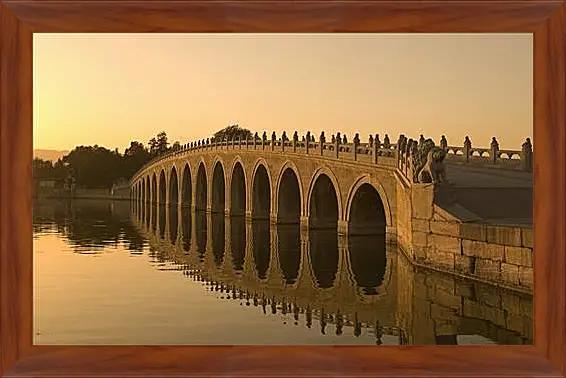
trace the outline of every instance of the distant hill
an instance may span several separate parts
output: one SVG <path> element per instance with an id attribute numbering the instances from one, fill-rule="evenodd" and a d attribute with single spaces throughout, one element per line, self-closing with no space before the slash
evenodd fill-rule
<path id="1" fill-rule="evenodd" d="M 39 158 L 43 160 L 52 160 L 50 161 L 55 162 L 60 158 L 61 158 L 69 153 L 70 152 L 65 150 L 61 151 L 57 150 L 41 149 L 34 149 L 34 150 L 33 154 L 34 158 Z"/>

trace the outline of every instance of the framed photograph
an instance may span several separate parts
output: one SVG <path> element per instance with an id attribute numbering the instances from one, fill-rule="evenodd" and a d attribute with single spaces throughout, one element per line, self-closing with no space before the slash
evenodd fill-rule
<path id="1" fill-rule="evenodd" d="M 89 2 L 68 0 L 34 2 L 6 1 L 0 2 L 0 176 L 0 376 L 386 376 L 564 376 L 566 323 L 565 252 L 566 6 L 562 1 L 510 2 L 250 1 L 137 1 Z"/>

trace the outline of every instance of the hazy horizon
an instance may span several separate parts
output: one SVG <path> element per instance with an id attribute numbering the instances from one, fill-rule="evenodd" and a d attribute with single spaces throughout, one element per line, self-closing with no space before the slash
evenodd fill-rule
<path id="1" fill-rule="evenodd" d="M 389 135 L 393 143 L 401 132 L 414 138 L 422 134 L 437 141 L 445 134 L 450 145 L 462 145 L 464 136 L 469 135 L 474 146 L 488 147 L 492 136 L 496 136 L 502 149 L 519 149 L 527 136 L 532 138 L 533 120 L 533 34 L 39 34 L 34 35 L 34 149 L 71 150 L 78 145 L 97 145 L 123 151 L 133 139 L 145 144 L 160 131 L 165 131 L 171 143 L 177 140 L 182 144 L 207 137 L 233 122 L 259 133 L 276 131 L 278 137 L 284 129 L 289 135 L 296 129 L 302 136 L 308 129 L 317 137 L 323 129 L 328 136 L 338 131 L 346 134 L 350 140 L 359 131 L 362 142 L 367 140 L 369 134 Z"/>

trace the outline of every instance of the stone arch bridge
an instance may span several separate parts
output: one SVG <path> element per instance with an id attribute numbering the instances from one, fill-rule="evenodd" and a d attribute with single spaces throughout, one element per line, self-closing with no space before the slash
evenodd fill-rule
<path id="1" fill-rule="evenodd" d="M 413 246 L 418 224 L 415 219 L 432 221 L 435 206 L 440 202 L 448 203 L 451 189 L 445 185 L 440 197 L 436 183 L 422 183 L 419 174 L 428 155 L 421 147 L 430 141 L 421 136 L 419 141 L 400 136 L 397 143 L 391 143 L 386 134 L 382 143 L 378 135 L 370 137 L 368 143 L 361 143 L 357 133 L 350 143 L 339 133 L 327 142 L 323 131 L 317 141 L 308 133 L 300 141 L 296 131 L 290 140 L 284 132 L 278 140 L 273 132 L 270 141 L 264 132 L 263 137 L 252 136 L 245 139 L 219 140 L 208 139 L 190 143 L 160 156 L 143 166 L 130 180 L 130 190 L 132 201 L 141 214 L 152 222 L 159 222 L 156 213 L 162 205 L 166 208 L 176 207 L 255 219 L 268 219 L 275 223 L 300 223 L 302 227 L 317 229 L 337 229 L 339 234 L 385 234 L 388 241 L 397 242 L 414 257 Z M 439 145 L 447 158 L 439 166 L 449 166 L 448 175 L 468 167 L 485 171 L 491 168 L 502 168 L 532 175 L 532 147 L 528 138 L 521 151 L 501 151 L 494 137 L 490 149 L 471 148 L 471 142 L 467 136 L 463 148 L 449 146 L 443 136 Z M 452 184 L 459 179 L 456 175 L 449 179 Z M 457 215 L 450 219 L 458 221 Z"/>

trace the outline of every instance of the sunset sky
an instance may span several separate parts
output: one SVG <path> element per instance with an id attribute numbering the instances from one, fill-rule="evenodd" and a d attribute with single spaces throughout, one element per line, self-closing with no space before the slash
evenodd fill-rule
<path id="1" fill-rule="evenodd" d="M 302 136 L 308 129 L 318 137 L 322 129 L 329 135 L 339 130 L 351 139 L 356 131 L 365 142 L 369 134 L 389 134 L 393 143 L 401 132 L 416 139 L 422 133 L 438 142 L 441 134 L 446 135 L 450 145 L 461 145 L 466 134 L 475 146 L 488 146 L 492 136 L 497 136 L 502 149 L 520 149 L 525 137 L 532 137 L 533 99 L 532 34 L 84 34 L 34 34 L 34 148 L 68 150 L 78 145 L 99 145 L 123 151 L 133 139 L 144 143 L 160 131 L 166 131 L 171 142 L 178 140 L 182 143 L 209 136 L 230 123 L 237 123 L 261 134 L 263 130 L 292 133 L 296 129 Z"/>

